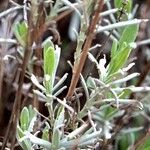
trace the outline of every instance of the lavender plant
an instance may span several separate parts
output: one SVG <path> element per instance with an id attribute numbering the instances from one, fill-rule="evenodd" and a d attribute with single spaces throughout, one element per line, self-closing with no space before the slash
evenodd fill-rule
<path id="1" fill-rule="evenodd" d="M 137 45 L 135 41 L 139 30 L 139 26 L 141 22 L 145 22 L 148 20 L 133 19 L 132 10 L 132 0 L 122 2 L 121 0 L 114 0 L 115 9 L 111 9 L 110 1 L 99 0 L 95 1 L 90 0 L 86 1 L 78 1 L 74 4 L 67 0 L 57 0 L 54 4 L 50 1 L 45 1 L 41 3 L 37 1 L 31 3 L 31 7 L 26 9 L 31 11 L 32 20 L 26 20 L 15 25 L 14 32 L 19 44 L 18 51 L 22 58 L 25 58 L 28 47 L 31 50 L 28 56 L 29 57 L 25 69 L 28 69 L 28 76 L 30 76 L 31 82 L 36 88 L 33 89 L 32 94 L 37 96 L 37 100 L 45 104 L 45 107 L 48 111 L 48 117 L 41 114 L 35 106 L 23 107 L 19 119 L 17 117 L 17 130 L 16 137 L 19 144 L 24 150 L 29 149 L 61 150 L 80 149 L 108 149 L 108 148 L 125 150 L 125 149 L 134 147 L 137 139 L 136 136 L 144 129 L 142 120 L 138 125 L 133 123 L 133 127 L 127 127 L 127 121 L 133 118 L 137 121 L 139 116 L 145 114 L 143 110 L 146 106 L 145 103 L 136 99 L 131 97 L 132 93 L 150 92 L 150 87 L 137 87 L 131 82 L 140 75 L 136 72 L 129 74 L 129 70 L 136 64 L 132 61 L 130 61 L 130 55 L 132 51 Z M 59 95 L 68 87 L 64 84 L 67 79 L 68 73 L 64 74 L 59 81 L 56 81 L 56 73 L 58 68 L 62 50 L 58 45 L 52 42 L 54 38 L 50 37 L 40 43 L 43 57 L 43 62 L 42 66 L 43 72 L 42 83 L 39 79 L 33 72 L 32 62 L 38 58 L 34 58 L 34 50 L 39 46 L 37 41 L 41 41 L 37 38 L 31 39 L 33 29 L 32 25 L 37 29 L 40 36 L 44 33 L 47 26 L 51 21 L 56 20 L 60 13 L 66 12 L 75 10 L 76 16 L 80 21 L 80 25 L 75 28 L 79 30 L 69 30 L 75 33 L 77 43 L 74 55 L 74 62 L 72 66 L 73 74 L 78 75 L 71 79 L 74 86 L 78 81 L 78 76 L 80 77 L 83 90 L 78 94 L 74 88 L 70 88 L 71 85 L 67 88 L 74 89 L 67 97 L 60 98 Z M 110 60 L 109 62 L 105 53 L 99 60 L 90 52 L 96 47 L 91 45 L 94 35 L 103 33 L 109 35 L 108 38 L 112 39 L 112 45 L 110 51 Z M 96 67 L 98 76 L 96 77 L 91 75 L 85 80 L 81 73 L 82 69 L 82 59 L 87 57 Z M 46 16 L 39 24 L 38 20 L 40 16 L 44 11 L 40 12 L 41 7 L 45 8 L 49 4 L 51 8 L 51 12 L 46 14 Z M 105 26 L 98 25 L 98 21 L 102 21 L 100 17 L 108 15 L 113 23 Z M 101 12 L 96 12 L 104 5 L 108 6 L 108 10 Z M 85 94 L 85 103 L 81 105 L 81 101 L 83 98 L 79 96 Z M 144 150 L 149 148 L 149 144 L 145 143 Z M 100 51 L 102 49 L 99 43 L 98 42 Z M 43 20 L 44 20 L 43 26 L 40 26 Z M 147 135 L 146 140 L 150 139 Z M 112 143 L 116 143 L 113 147 Z M 129 81 L 131 84 L 127 85 Z M 35 13 L 32 14 L 34 9 Z M 91 33 L 88 31 L 94 31 Z"/>

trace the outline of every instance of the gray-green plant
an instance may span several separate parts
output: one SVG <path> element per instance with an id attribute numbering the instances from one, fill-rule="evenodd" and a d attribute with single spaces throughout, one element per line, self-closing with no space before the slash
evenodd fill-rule
<path id="1" fill-rule="evenodd" d="M 38 136 L 39 131 L 34 131 L 35 123 L 39 121 L 37 117 L 42 115 L 34 108 L 32 106 L 23 108 L 21 112 L 20 119 L 18 120 L 17 133 L 16 137 L 20 145 L 24 150 L 40 148 L 50 150 L 67 149 L 69 150 L 73 148 L 82 149 L 91 149 L 97 145 L 101 145 L 101 141 L 111 139 L 115 133 L 110 131 L 116 126 L 114 119 L 124 114 L 125 110 L 119 108 L 129 104 L 134 105 L 138 109 L 135 111 L 139 113 L 140 109 L 143 109 L 143 104 L 135 99 L 130 99 L 130 93 L 135 92 L 150 91 L 149 87 L 145 88 L 141 87 L 136 87 L 133 85 L 128 86 L 127 83 L 140 75 L 137 73 L 128 74 L 128 71 L 134 66 L 134 62 L 130 62 L 129 59 L 130 54 L 135 47 L 135 40 L 137 36 L 141 19 L 138 23 L 133 20 L 129 20 L 127 26 L 121 25 L 122 29 L 117 31 L 119 36 L 121 37 L 113 39 L 110 55 L 111 60 L 108 64 L 105 54 L 98 62 L 89 50 L 88 57 L 97 66 L 98 76 L 97 78 L 91 76 L 85 81 L 81 74 L 82 83 L 86 94 L 86 101 L 82 109 L 74 109 L 69 105 L 65 98 L 61 101 L 57 96 L 67 87 L 62 85 L 67 78 L 67 73 L 60 79 L 58 83 L 55 83 L 56 73 L 60 58 L 60 53 L 61 49 L 56 45 L 55 46 L 49 38 L 44 41 L 42 45 L 43 47 L 43 61 L 44 59 L 43 67 L 44 73 L 43 84 L 40 84 L 36 76 L 31 73 L 31 82 L 39 89 L 32 91 L 38 96 L 39 100 L 44 102 L 46 105 L 49 113 L 49 117 L 41 116 L 45 119 L 42 131 L 42 137 Z M 140 126 L 129 129 L 123 129 L 119 134 L 117 142 L 121 145 L 121 150 L 123 150 L 127 148 L 135 142 L 136 133 L 142 130 Z M 84 27 L 86 19 L 81 24 L 81 29 L 77 38 L 77 47 L 75 55 L 75 62 L 77 62 L 79 56 L 85 39 L 85 33 L 87 28 Z M 25 23 L 19 23 L 15 30 L 16 36 L 21 46 L 24 46 L 25 37 L 27 30 Z M 63 5 L 57 1 L 48 18 L 57 15 L 56 7 L 63 10 Z M 131 14 L 131 7 L 132 1 L 129 1 L 126 7 L 127 12 Z M 76 7 L 66 0 L 62 0 L 70 7 L 66 7 L 76 10 Z M 121 1 L 115 1 L 115 6 L 120 9 L 121 7 Z M 146 145 L 144 150 L 148 149 Z"/>

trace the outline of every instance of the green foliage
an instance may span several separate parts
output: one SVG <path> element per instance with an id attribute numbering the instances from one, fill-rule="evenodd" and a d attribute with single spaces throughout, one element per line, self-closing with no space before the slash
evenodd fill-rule
<path id="1" fill-rule="evenodd" d="M 125 5 L 125 10 L 128 12 L 126 13 L 131 13 L 132 7 L 132 2 L 133 4 L 132 0 L 114 0 L 115 7 L 120 9 L 124 6 L 122 5 Z"/>
<path id="2" fill-rule="evenodd" d="M 61 100 L 58 96 L 67 86 L 62 86 L 67 77 L 67 73 L 54 85 L 56 81 L 56 72 L 58 68 L 58 64 L 60 59 L 60 48 L 51 41 L 50 38 L 46 39 L 41 45 L 43 49 L 43 73 L 44 71 L 43 83 L 40 83 L 33 73 L 31 73 L 31 82 L 38 88 L 32 91 L 38 96 L 41 101 L 45 102 L 49 113 L 47 117 L 35 112 L 34 108 L 30 106 L 22 109 L 17 128 L 17 139 L 20 145 L 24 150 L 31 149 L 57 150 L 64 149 L 68 150 L 75 148 L 80 150 L 91 149 L 103 141 L 108 141 L 117 133 L 119 133 L 117 139 L 111 139 L 115 142 L 117 141 L 118 147 L 122 150 L 128 149 L 130 145 L 134 143 L 137 135 L 135 132 L 141 131 L 141 128 L 135 129 L 136 125 L 141 127 L 141 122 L 137 125 L 135 121 L 131 129 L 123 128 L 121 131 L 116 131 L 119 125 L 115 123 L 118 118 L 122 121 L 122 117 L 125 113 L 124 106 L 135 105 L 136 109 L 132 117 L 136 116 L 137 111 L 141 103 L 134 100 L 130 99 L 130 95 L 133 91 L 138 93 L 140 87 L 128 86 L 127 82 L 140 75 L 136 73 L 128 74 L 129 69 L 134 65 L 130 64 L 126 67 L 131 52 L 134 47 L 134 43 L 138 33 L 139 28 L 139 24 L 135 24 L 124 27 L 122 32 L 118 34 L 118 38 L 114 38 L 110 54 L 111 61 L 107 63 L 106 55 L 98 61 L 89 51 L 88 55 L 90 60 L 95 63 L 98 73 L 98 77 L 93 77 L 91 74 L 86 81 L 81 75 L 82 86 L 85 91 L 84 92 L 86 96 L 86 100 L 82 108 L 79 99 L 78 90 L 75 95 L 75 101 L 67 102 L 64 96 Z M 57 16 L 58 13 L 65 10 L 68 6 L 75 10 L 81 18 L 81 24 L 79 33 L 77 37 L 77 48 L 76 48 L 74 65 L 78 65 L 84 42 L 85 42 L 90 18 L 94 8 L 94 0 L 85 1 L 85 8 L 80 12 L 70 1 L 66 0 L 61 1 L 57 0 L 52 8 L 50 13 L 46 19 L 47 20 Z M 26 45 L 26 40 L 28 29 L 25 23 L 17 23 L 15 30 L 15 35 L 23 49 Z M 132 0 L 129 0 L 124 8 L 129 13 L 131 13 L 132 4 Z M 115 7 L 120 9 L 123 5 L 121 0 L 115 0 Z M 38 135 L 39 131 L 42 131 L 41 137 Z M 145 150 L 150 146 L 148 145 L 144 146 Z M 42 116 L 44 119 L 39 120 Z M 36 126 L 38 122 L 38 128 Z"/>
<path id="3" fill-rule="evenodd" d="M 61 137 L 62 133 L 60 129 L 61 125 L 62 126 L 64 122 L 64 116 L 65 110 L 64 112 L 64 107 L 61 106 L 58 111 L 55 121 L 53 130 L 52 141 L 52 150 L 57 150 L 59 147 Z"/>
<path id="4" fill-rule="evenodd" d="M 45 128 L 43 130 L 42 139 L 47 140 L 45 141 L 49 141 L 49 135 L 50 127 L 48 122 L 45 122 Z"/>
<path id="5" fill-rule="evenodd" d="M 128 134 L 126 134 L 122 135 L 120 140 L 119 141 L 119 148 L 122 150 L 127 150 L 129 147 L 129 145 L 132 145 L 132 134 L 134 137 L 134 134 L 130 133 Z"/>
<path id="6" fill-rule="evenodd" d="M 117 40 L 113 40 L 113 42 L 111 50 L 111 58 L 114 58 L 117 53 L 118 41 Z"/>
<path id="7" fill-rule="evenodd" d="M 50 41 L 46 41 L 44 47 L 44 74 L 47 75 L 51 76 L 54 70 L 55 64 L 55 58 L 54 47 L 51 43 Z"/>
<path id="8" fill-rule="evenodd" d="M 108 79 L 109 79 L 107 82 L 110 80 L 109 78 L 111 78 L 109 77 L 116 73 L 119 69 L 121 69 L 126 62 L 127 58 L 128 58 L 131 51 L 131 47 L 127 47 L 123 49 L 118 52 L 116 56 L 115 54 L 115 57 L 111 59 L 111 61 L 108 68 Z"/>
<path id="9" fill-rule="evenodd" d="M 24 131 L 28 129 L 29 123 L 30 119 L 29 121 L 29 112 L 27 108 L 28 107 L 24 107 L 21 113 L 20 120 L 21 129 Z"/>
<path id="10" fill-rule="evenodd" d="M 131 25 L 126 27 L 123 32 L 121 37 L 118 43 L 119 43 L 118 46 L 118 50 L 120 50 L 124 47 L 123 46 L 125 42 L 127 44 L 127 47 L 130 43 L 134 42 L 137 36 L 139 29 L 139 25 L 137 24 L 133 25 Z"/>
<path id="11" fill-rule="evenodd" d="M 33 110 L 32 106 L 29 106 L 29 108 L 25 107 L 23 109 L 21 112 L 20 119 L 20 125 L 17 126 L 17 138 L 21 147 L 25 150 L 26 149 L 32 149 L 32 145 L 29 139 L 24 139 L 22 142 L 22 140 L 25 136 L 27 134 L 25 134 L 28 130 L 28 132 L 32 132 L 34 127 L 34 123 L 36 120 L 36 115 L 37 115 L 35 111 Z"/>
<path id="12" fill-rule="evenodd" d="M 150 148 L 150 144 L 149 140 L 150 142 L 150 137 L 148 136 L 144 141 L 144 143 L 140 144 L 137 149 L 138 150 L 149 150 Z"/>
<path id="13" fill-rule="evenodd" d="M 21 45 L 21 46 L 25 47 L 27 42 L 28 27 L 26 23 L 24 21 L 20 23 L 19 22 L 15 24 L 14 28 L 14 32 L 17 39 Z"/>
<path id="14" fill-rule="evenodd" d="M 63 4 L 63 2 L 59 0 L 56 0 L 54 7 L 53 6 L 48 17 L 50 20 L 52 17 L 56 17 L 58 15 L 59 11 Z"/>
<path id="15" fill-rule="evenodd" d="M 52 89 L 52 77 L 55 65 L 55 59 L 54 48 L 52 47 L 48 47 L 50 48 L 45 49 L 47 48 L 44 48 L 44 70 L 45 80 L 44 84 L 47 91 L 47 93 L 51 93 Z"/>
<path id="16" fill-rule="evenodd" d="M 54 46 L 50 40 L 51 39 L 47 39 L 44 43 L 44 85 L 46 89 L 47 94 L 52 94 L 53 86 L 54 86 L 55 76 L 59 60 L 60 55 L 60 51 L 59 49 L 55 50 L 54 47 Z"/>
<path id="17" fill-rule="evenodd" d="M 23 149 L 24 150 L 28 149 L 32 149 L 32 145 L 30 141 L 31 140 L 26 139 L 22 141 L 21 142 L 21 137 L 22 139 L 25 135 L 21 128 L 20 127 L 19 125 L 17 128 L 17 135 L 16 136 L 18 140 L 19 144 Z"/>
<path id="18" fill-rule="evenodd" d="M 115 41 L 113 42 L 111 54 L 111 60 L 108 66 L 107 71 L 107 82 L 109 82 L 114 74 L 118 72 L 117 71 L 123 67 L 127 61 L 128 58 L 131 52 L 132 48 L 132 44 L 135 40 L 138 33 L 139 25 L 129 25 L 131 26 L 127 26 L 124 30 L 120 39 L 119 42 Z"/>

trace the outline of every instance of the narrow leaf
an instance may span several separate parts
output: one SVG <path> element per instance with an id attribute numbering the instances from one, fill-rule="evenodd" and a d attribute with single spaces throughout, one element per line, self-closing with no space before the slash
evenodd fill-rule
<path id="1" fill-rule="evenodd" d="M 21 113 L 20 119 L 21 129 L 24 131 L 28 129 L 29 123 L 29 112 L 27 108 L 28 107 L 24 107 Z"/>
<path id="2" fill-rule="evenodd" d="M 28 28 L 26 23 L 24 22 L 20 23 L 18 22 L 14 27 L 14 31 L 15 35 L 17 38 L 17 39 L 22 46 L 25 47 L 27 40 L 27 36 Z"/>
<path id="3" fill-rule="evenodd" d="M 129 47 L 126 48 L 118 52 L 116 56 L 113 58 L 112 59 L 108 67 L 108 76 L 109 76 L 115 73 L 121 68 L 122 68 L 125 63 L 126 63 L 127 59 L 128 58 L 131 51 L 131 48 Z"/>
<path id="4" fill-rule="evenodd" d="M 59 129 L 55 129 L 53 133 L 52 140 L 52 150 L 58 150 L 59 145 L 60 141 L 60 133 Z"/>
<path id="5" fill-rule="evenodd" d="M 117 40 L 113 40 L 113 42 L 111 50 L 111 58 L 113 58 L 116 54 L 117 50 L 118 42 Z"/>
<path id="6" fill-rule="evenodd" d="M 52 47 L 48 47 L 50 48 L 44 48 L 44 74 L 47 75 L 45 74 L 52 75 L 53 71 L 54 71 L 55 63 L 55 57 L 54 48 Z"/>
<path id="7" fill-rule="evenodd" d="M 136 38 L 138 33 L 139 28 L 139 24 L 133 24 L 135 25 L 130 25 L 125 28 L 119 41 L 118 50 L 121 50 L 123 46 L 124 43 L 128 44 L 127 45 L 135 41 Z"/>

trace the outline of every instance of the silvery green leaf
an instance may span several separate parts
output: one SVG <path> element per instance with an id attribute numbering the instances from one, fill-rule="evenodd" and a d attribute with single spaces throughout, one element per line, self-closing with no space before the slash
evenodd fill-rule
<path id="1" fill-rule="evenodd" d="M 65 74 L 56 84 L 53 88 L 53 91 L 58 90 L 56 89 L 60 87 L 58 86 L 61 86 L 67 78 L 68 74 L 69 73 L 65 73 Z"/>
<path id="2" fill-rule="evenodd" d="M 90 89 L 95 89 L 96 87 L 96 85 L 94 79 L 91 77 L 90 76 L 87 80 L 87 87 L 92 88 Z"/>
<path id="3" fill-rule="evenodd" d="M 83 145 L 82 144 L 86 143 L 84 142 L 89 142 L 89 144 L 91 139 L 100 138 L 101 133 L 101 129 L 100 131 L 94 132 L 90 134 L 85 135 L 77 139 L 72 140 L 68 141 L 61 141 L 60 143 L 60 147 L 66 147 L 64 148 L 69 149 L 70 147 L 70 149 L 75 146 L 75 144 L 76 142 L 78 147 L 79 145 L 79 147 Z"/>
<path id="4" fill-rule="evenodd" d="M 58 150 L 59 145 L 60 141 L 60 135 L 61 137 L 59 129 L 54 129 L 53 132 L 52 140 L 52 144 L 51 149 L 54 150 Z"/>
<path id="5" fill-rule="evenodd" d="M 34 127 L 35 123 L 37 120 L 37 116 L 34 116 L 30 121 L 28 129 L 29 132 L 33 132 Z"/>
<path id="6" fill-rule="evenodd" d="M 42 99 L 42 101 L 46 102 L 46 98 L 47 99 L 45 95 L 41 92 L 38 90 L 33 90 L 34 93 L 38 95 L 37 96 L 41 97 Z M 40 100 L 41 100 L 41 99 L 40 98 Z"/>
<path id="7" fill-rule="evenodd" d="M 97 61 L 94 56 L 90 53 L 88 53 L 88 58 L 93 62 L 96 64 L 97 68 L 99 68 L 99 65 Z"/>
<path id="8" fill-rule="evenodd" d="M 47 74 L 51 76 L 54 70 L 55 64 L 55 55 L 54 48 L 52 47 L 47 48 L 47 44 L 44 48 L 44 74 L 46 75 Z"/>
<path id="9" fill-rule="evenodd" d="M 57 16 L 58 13 L 61 7 L 63 6 L 63 2 L 59 0 L 56 0 L 55 4 L 54 5 L 51 9 L 50 13 L 50 17 L 47 18 L 51 18 Z"/>
<path id="10" fill-rule="evenodd" d="M 110 83 L 110 85 L 121 83 L 124 83 L 140 75 L 139 73 L 133 73 L 121 79 L 117 80 L 116 80 Z"/>
<path id="11" fill-rule="evenodd" d="M 117 88 L 112 89 L 116 92 L 120 92 L 126 89 L 128 89 L 132 91 L 133 92 L 149 92 L 150 91 L 150 87 L 141 87 L 129 86 L 130 87 L 120 88 L 119 87 Z"/>
<path id="12" fill-rule="evenodd" d="M 83 135 L 80 139 L 80 143 L 81 143 L 85 142 L 94 138 L 99 138 L 102 132 L 102 129 L 101 129 L 98 131 L 94 132 L 90 134 Z"/>
<path id="13" fill-rule="evenodd" d="M 56 44 L 55 49 L 55 66 L 54 70 L 52 74 L 52 80 L 53 78 L 52 83 L 53 86 L 54 84 L 54 82 L 57 69 L 59 63 L 61 50 L 60 47 L 59 48 Z"/>
<path id="14" fill-rule="evenodd" d="M 64 106 L 63 107 L 62 105 L 58 111 L 55 121 L 53 130 L 52 143 L 52 150 L 57 150 L 59 145 L 61 136 L 61 132 L 59 128 L 62 126 L 63 126 L 64 120 L 64 112 L 65 114 L 64 110 Z"/>
<path id="15" fill-rule="evenodd" d="M 137 36 L 139 29 L 139 24 L 133 24 L 135 25 L 130 25 L 125 28 L 119 41 L 118 47 L 118 51 L 120 51 L 121 50 L 124 43 L 126 43 L 128 46 L 129 44 L 134 42 Z M 130 46 L 131 48 L 131 45 Z"/>
<path id="16" fill-rule="evenodd" d="M 125 72 L 129 71 L 135 64 L 136 63 L 131 63 L 126 67 L 121 70 L 124 72 Z"/>
<path id="17" fill-rule="evenodd" d="M 37 117 L 37 113 L 34 109 L 32 105 L 29 105 L 28 109 L 29 113 L 30 120 L 32 120 L 32 117 L 33 119 L 36 115 Z"/>
<path id="18" fill-rule="evenodd" d="M 16 23 L 15 28 L 14 26 L 14 31 L 15 35 L 17 38 L 20 44 L 24 47 L 26 46 L 27 39 L 27 35 L 28 29 L 27 24 L 25 22 L 19 23 L 20 22 Z"/>
<path id="19" fill-rule="evenodd" d="M 88 140 L 78 145 L 78 147 L 82 147 L 80 148 L 85 147 L 87 147 L 87 145 L 90 145 L 91 147 L 95 145 L 95 143 L 96 143 L 101 139 L 95 138 L 90 139 L 92 140 Z"/>
<path id="20" fill-rule="evenodd" d="M 100 32 L 102 32 L 115 29 L 117 28 L 121 28 L 127 26 L 136 24 L 140 24 L 142 22 L 146 22 L 149 20 L 145 19 L 144 20 L 138 19 L 134 19 L 132 20 L 119 22 L 105 26 L 99 26 L 97 29 L 98 34 Z"/>
<path id="21" fill-rule="evenodd" d="M 20 119 L 21 129 L 24 131 L 28 129 L 30 119 L 29 121 L 29 112 L 27 108 L 28 107 L 24 107 L 22 111 L 21 112 Z"/>
<path id="22" fill-rule="evenodd" d="M 44 47 L 44 85 L 46 89 L 47 94 L 48 93 L 52 93 L 53 84 L 53 80 L 55 79 L 52 79 L 56 77 L 54 76 L 53 76 L 55 69 L 55 52 L 53 43 L 49 40 L 47 40 L 43 43 Z"/>
<path id="23" fill-rule="evenodd" d="M 65 3 L 64 4 L 68 5 L 68 6 L 74 10 L 75 10 L 75 11 L 81 18 L 81 14 L 79 10 L 68 0 L 60 0 Z"/>
<path id="24" fill-rule="evenodd" d="M 47 141 L 37 137 L 32 134 L 28 132 L 25 132 L 25 135 L 26 139 L 30 139 L 30 140 L 32 143 L 40 146 L 47 149 L 47 150 L 51 149 L 51 143 Z M 25 139 L 24 138 L 24 140 L 25 140 Z"/>
<path id="25" fill-rule="evenodd" d="M 58 91 L 54 93 L 54 96 L 57 96 L 63 92 L 67 87 L 68 86 L 64 86 L 58 90 L 56 90 Z"/>
<path id="26" fill-rule="evenodd" d="M 19 144 L 23 149 L 24 150 L 28 149 L 33 150 L 32 147 L 32 146 L 31 142 L 27 139 L 23 140 L 25 141 L 21 141 L 19 140 L 25 136 L 25 135 L 23 131 L 20 127 L 21 126 L 17 126 L 17 130 L 16 137 L 19 143 Z"/>
<path id="27" fill-rule="evenodd" d="M 142 130 L 143 128 L 141 125 L 140 127 L 136 127 L 130 128 L 132 127 L 125 129 L 124 128 L 121 132 L 121 134 L 128 134 L 132 132 L 137 132 Z"/>
<path id="28" fill-rule="evenodd" d="M 81 126 L 75 129 L 76 129 L 69 133 L 66 138 L 68 140 L 74 139 L 77 135 L 79 135 L 80 132 L 84 129 L 88 127 L 88 123 L 83 123 Z M 86 133 L 88 134 L 89 132 L 85 132 L 84 135 L 86 135 Z M 92 128 L 92 131 L 93 131 L 93 128 Z M 89 130 L 88 130 L 89 131 Z M 91 132 L 90 132 L 91 133 Z"/>
<path id="29" fill-rule="evenodd" d="M 52 94 L 52 92 L 54 84 L 56 72 L 59 61 L 60 55 L 60 49 L 57 45 L 56 48 L 56 50 L 54 50 L 54 46 L 52 45 L 51 41 L 47 41 L 49 40 L 45 41 L 43 45 L 44 45 L 44 83 L 46 90 L 47 93 Z"/>
<path id="30" fill-rule="evenodd" d="M 34 74 L 31 75 L 31 80 L 33 84 L 39 88 L 40 90 L 45 91 L 47 90 L 38 82 L 38 81 Z"/>
<path id="31" fill-rule="evenodd" d="M 109 79 L 111 75 L 112 75 L 118 72 L 118 70 L 122 68 L 125 64 L 128 58 L 131 51 L 131 48 L 129 47 L 127 47 L 123 49 L 118 51 L 118 52 L 111 60 L 107 68 L 107 75 L 108 73 L 107 78 L 108 78 L 107 81 L 108 79 L 107 83 L 108 82 L 112 79 Z"/>
<path id="32" fill-rule="evenodd" d="M 47 142 L 49 139 L 49 133 L 50 127 L 48 122 L 45 122 L 45 126 L 46 125 L 44 129 L 43 130 L 42 139 L 46 140 Z"/>
<path id="33" fill-rule="evenodd" d="M 44 77 L 44 86 L 46 90 L 46 93 L 52 93 L 53 86 L 52 83 L 53 78 L 52 80 L 52 75 L 50 76 L 49 74 L 45 74 Z"/>
<path id="34" fill-rule="evenodd" d="M 73 14 L 71 18 L 71 20 L 69 26 L 68 32 L 69 36 L 72 41 L 76 41 L 78 36 L 78 31 L 80 23 L 80 19 L 76 12 L 74 13 Z"/>
<path id="35" fill-rule="evenodd" d="M 87 84 L 86 86 L 86 82 L 83 76 L 82 75 L 81 73 L 80 76 L 81 81 L 85 94 L 87 100 L 88 100 L 90 96 L 88 95 L 90 95 L 88 89 Z"/>
<path id="36" fill-rule="evenodd" d="M 113 58 L 116 54 L 118 45 L 118 41 L 117 40 L 113 40 L 113 42 L 111 50 L 111 58 Z"/>
<path id="37" fill-rule="evenodd" d="M 46 49 L 50 48 L 48 47 L 53 47 L 54 49 L 54 45 L 52 41 L 51 42 L 51 38 L 47 38 L 42 44 L 42 48 L 43 47 Z"/>
<path id="38" fill-rule="evenodd" d="M 65 111 L 64 110 L 64 106 L 61 106 L 57 114 L 57 118 L 55 119 L 54 128 L 58 128 L 59 127 L 64 123 L 64 118 L 65 120 L 64 115 Z"/>

